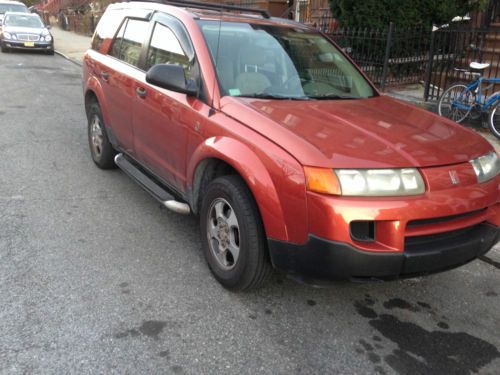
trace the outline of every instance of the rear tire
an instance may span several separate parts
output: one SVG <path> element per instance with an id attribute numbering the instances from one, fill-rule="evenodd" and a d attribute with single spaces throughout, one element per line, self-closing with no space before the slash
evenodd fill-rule
<path id="1" fill-rule="evenodd" d="M 88 122 L 88 138 L 91 155 L 94 162 L 100 169 L 113 169 L 117 167 L 113 159 L 117 153 L 111 144 L 106 133 L 106 128 L 102 116 L 100 107 L 97 102 L 93 101 L 89 106 L 87 114 Z"/>
<path id="2" fill-rule="evenodd" d="M 458 123 L 462 122 L 470 113 L 474 105 L 474 99 L 475 95 L 467 90 L 467 85 L 463 83 L 456 83 L 447 88 L 443 93 L 439 99 L 438 106 L 438 111 L 439 115 L 450 119 Z M 453 101 L 458 99 L 459 97 L 462 103 L 470 107 L 467 109 L 460 109 L 452 106 Z"/>
<path id="3" fill-rule="evenodd" d="M 268 255 L 266 238 L 258 209 L 250 190 L 239 176 L 233 175 L 218 178 L 211 182 L 205 191 L 200 212 L 200 223 L 203 248 L 206 260 L 215 278 L 226 288 L 233 291 L 245 291 L 258 288 L 264 284 L 272 274 L 272 267 Z"/>
<path id="4" fill-rule="evenodd" d="M 493 106 L 493 108 L 490 113 L 488 119 L 488 125 L 490 129 L 494 136 L 500 139 L 500 101 Z"/>

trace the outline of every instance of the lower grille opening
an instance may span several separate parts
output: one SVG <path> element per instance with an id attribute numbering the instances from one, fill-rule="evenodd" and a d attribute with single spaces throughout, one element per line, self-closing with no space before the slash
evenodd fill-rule
<path id="1" fill-rule="evenodd" d="M 445 247 L 453 243 L 457 243 L 466 241 L 477 236 L 484 223 L 480 223 L 466 228 L 440 233 L 428 235 L 408 237 L 405 238 L 405 252 L 411 252 L 426 251 L 431 247 L 435 249 L 441 246 Z"/>
<path id="2" fill-rule="evenodd" d="M 354 221 L 350 223 L 350 230 L 351 238 L 356 241 L 367 242 L 371 242 L 375 241 L 376 234 L 375 233 L 375 221 Z"/>

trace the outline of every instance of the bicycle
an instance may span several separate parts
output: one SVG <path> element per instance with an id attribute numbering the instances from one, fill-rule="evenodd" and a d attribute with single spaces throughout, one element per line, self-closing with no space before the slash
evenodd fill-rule
<path id="1" fill-rule="evenodd" d="M 462 69 L 455 70 L 470 74 L 477 77 L 471 84 L 461 83 L 455 83 L 448 87 L 443 93 L 438 102 L 438 112 L 440 116 L 446 117 L 458 123 L 470 116 L 475 119 L 479 118 L 482 114 L 489 111 L 488 122 L 489 129 L 496 137 L 500 139 L 500 92 L 496 92 L 485 98 L 481 93 L 482 83 L 493 84 L 500 83 L 500 78 L 484 78 L 482 72 L 491 65 L 488 63 L 471 62 L 469 67 L 477 72 L 473 72 Z"/>

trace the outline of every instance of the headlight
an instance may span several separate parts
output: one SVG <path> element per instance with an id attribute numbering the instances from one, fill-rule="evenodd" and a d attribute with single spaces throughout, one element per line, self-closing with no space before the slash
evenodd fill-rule
<path id="1" fill-rule="evenodd" d="M 45 41 L 50 42 L 52 39 L 53 38 L 49 35 L 42 35 L 40 39 L 41 41 Z"/>
<path id="2" fill-rule="evenodd" d="M 332 170 L 320 168 L 314 168 L 306 167 L 305 171 L 307 182 L 307 189 L 315 192 L 347 196 L 402 196 L 423 194 L 425 191 L 425 185 L 421 176 L 417 169 L 413 168 L 393 169 L 342 169 Z"/>
<path id="3" fill-rule="evenodd" d="M 3 35 L 6 39 L 14 39 L 12 34 L 8 33 L 9 32 L 4 32 Z"/>
<path id="4" fill-rule="evenodd" d="M 487 154 L 470 161 L 473 167 L 477 177 L 479 183 L 487 181 L 497 176 L 500 172 L 500 160 L 496 152 L 491 152 Z"/>
<path id="5" fill-rule="evenodd" d="M 374 169 L 364 170 L 340 169 L 335 171 L 340 183 L 342 195 L 351 196 L 398 196 L 423 194 L 425 191 L 425 186 L 422 178 L 419 172 L 414 168 L 405 168 L 403 169 Z"/>

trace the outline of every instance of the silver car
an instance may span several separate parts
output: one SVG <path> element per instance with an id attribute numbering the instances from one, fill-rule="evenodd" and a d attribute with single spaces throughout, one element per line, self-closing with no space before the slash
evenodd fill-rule
<path id="1" fill-rule="evenodd" d="M 54 54 L 54 45 L 53 38 L 49 31 L 49 27 L 45 25 L 37 14 L 13 12 L 7 12 L 4 17 L 0 37 L 1 52 L 8 52 L 13 49 L 36 50 L 45 52 L 49 54 Z"/>
<path id="2" fill-rule="evenodd" d="M 2 25 L 3 19 L 6 12 L 18 12 L 29 13 L 29 9 L 26 6 L 26 5 L 20 2 L 16 1 L 4 0 L 0 0 L 0 26 Z"/>

